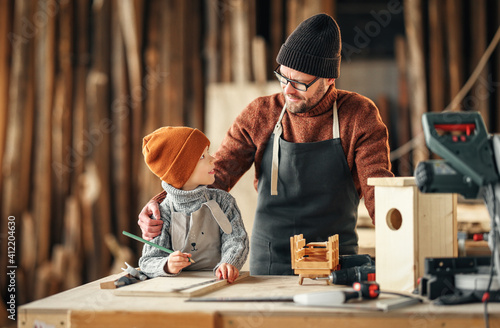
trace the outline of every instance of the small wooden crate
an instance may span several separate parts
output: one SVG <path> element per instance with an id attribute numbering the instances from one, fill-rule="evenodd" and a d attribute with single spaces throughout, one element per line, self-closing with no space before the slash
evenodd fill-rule
<path id="1" fill-rule="evenodd" d="M 338 235 L 330 236 L 326 242 L 315 242 L 307 243 L 302 234 L 290 237 L 291 253 L 291 264 L 295 274 L 299 274 L 299 284 L 302 285 L 303 279 L 308 278 L 312 279 L 322 277 L 328 277 L 331 272 L 339 269 L 339 244 Z"/>
<path id="2" fill-rule="evenodd" d="M 368 178 L 368 184 L 375 187 L 375 249 L 376 279 L 381 289 L 411 292 L 417 285 L 417 281 L 424 273 L 424 261 L 426 257 L 456 257 L 458 253 L 456 204 L 457 200 L 456 194 L 450 194 L 420 193 L 413 177 L 399 177 L 397 178 Z"/>

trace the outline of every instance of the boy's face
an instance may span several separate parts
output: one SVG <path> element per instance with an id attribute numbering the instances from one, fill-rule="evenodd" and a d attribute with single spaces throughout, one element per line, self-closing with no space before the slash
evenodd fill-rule
<path id="1" fill-rule="evenodd" d="M 201 185 L 210 185 L 214 183 L 215 179 L 215 174 L 214 167 L 215 169 L 214 161 L 214 157 L 211 156 L 208 151 L 208 147 L 206 147 L 195 168 L 193 172 L 188 180 L 181 189 L 184 190 L 192 190 Z"/>

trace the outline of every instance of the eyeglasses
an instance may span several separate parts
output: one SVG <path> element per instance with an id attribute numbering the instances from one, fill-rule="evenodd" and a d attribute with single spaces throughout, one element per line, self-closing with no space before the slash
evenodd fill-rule
<path id="1" fill-rule="evenodd" d="M 313 81 L 308 84 L 305 83 L 292 80 L 280 74 L 279 69 L 281 65 L 279 65 L 274 71 L 274 73 L 277 78 L 280 82 L 281 84 L 286 85 L 289 83 L 293 86 L 292 87 L 299 91 L 303 91 L 304 92 L 316 82 L 320 77 L 316 77 Z"/>

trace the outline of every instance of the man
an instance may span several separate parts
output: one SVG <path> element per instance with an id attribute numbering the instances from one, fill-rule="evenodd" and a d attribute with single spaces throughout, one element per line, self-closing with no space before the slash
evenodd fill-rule
<path id="1" fill-rule="evenodd" d="M 374 216 L 374 189 L 366 184 L 369 177 L 391 177 L 387 128 L 382 121 L 377 108 L 370 100 L 356 93 L 335 89 L 335 80 L 339 75 L 341 56 L 341 36 L 337 23 L 328 15 L 318 14 L 302 22 L 283 44 L 277 56 L 278 67 L 275 73 L 282 86 L 282 93 L 255 99 L 240 113 L 229 130 L 216 154 L 216 180 L 213 187 L 229 191 L 244 173 L 255 163 L 255 186 L 258 192 L 258 201 L 250 248 L 250 274 L 294 274 L 291 268 L 289 237 L 301 233 L 307 241 L 325 241 L 329 235 L 339 234 L 341 254 L 357 254 L 357 235 L 355 230 L 359 200 L 363 195 L 372 220 Z M 156 217 L 157 206 L 156 201 L 150 201 L 139 215 L 139 224 L 146 238 L 154 237 L 161 228 L 155 227 L 158 222 L 149 218 L 152 213 Z"/>

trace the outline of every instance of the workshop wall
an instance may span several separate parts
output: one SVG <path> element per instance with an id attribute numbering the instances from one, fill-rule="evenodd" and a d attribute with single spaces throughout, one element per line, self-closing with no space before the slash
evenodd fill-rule
<path id="1" fill-rule="evenodd" d="M 0 0 L 0 209 L 1 266 L 6 267 L 12 258 L 17 266 L 17 301 L 21 304 L 97 279 L 117 270 L 125 262 L 136 263 L 142 245 L 121 235 L 123 229 L 138 235 L 137 215 L 144 204 L 161 189 L 157 179 L 143 163 L 141 151 L 142 137 L 162 125 L 185 125 L 206 129 L 206 91 L 209 86 L 236 85 L 263 85 L 272 80 L 276 54 L 288 34 L 304 19 L 316 13 L 324 12 L 338 18 L 343 34 L 345 68 L 338 83 L 343 88 L 372 94 L 390 131 L 392 149 L 397 149 L 420 134 L 420 116 L 422 112 L 443 110 L 465 83 L 495 33 L 500 21 L 500 6 L 497 1 L 479 0 L 352 1 L 342 0 L 193 0 L 189 1 L 167 0 Z M 453 110 L 480 110 L 492 133 L 500 129 L 498 81 L 500 77 L 500 52 L 497 48 L 471 89 Z M 394 173 L 411 176 L 415 162 L 428 156 L 424 145 L 412 142 L 394 154 Z M 7 230 L 9 218 L 14 218 L 16 251 L 13 257 L 7 253 Z M 370 69 L 384 67 L 386 89 L 380 88 L 379 74 Z M 7 277 L 1 276 L 0 285 L 5 287 Z M 373 60 L 387 66 L 373 64 Z"/>

